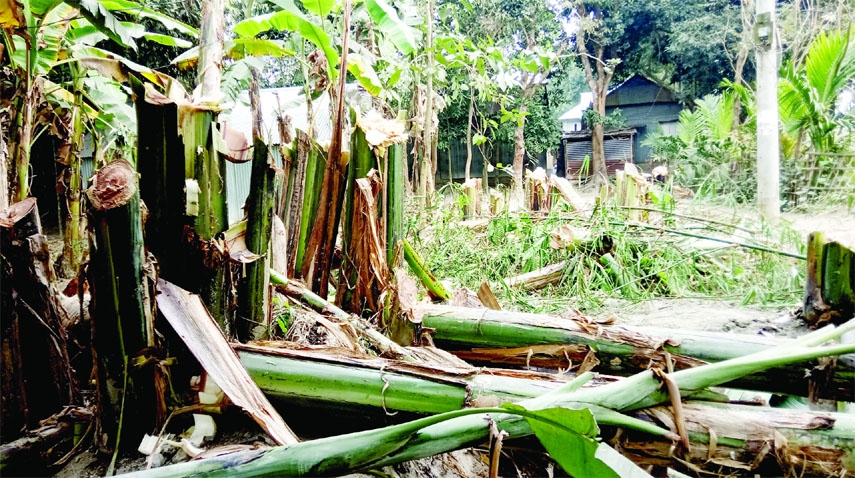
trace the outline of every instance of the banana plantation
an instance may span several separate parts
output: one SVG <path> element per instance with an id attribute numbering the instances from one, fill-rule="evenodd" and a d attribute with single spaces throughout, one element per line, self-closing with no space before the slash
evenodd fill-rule
<path id="1" fill-rule="evenodd" d="M 0 462 L 3 476 L 551 476 L 598 477 L 768 476 L 855 476 L 855 6 L 839 1 L 426 0 L 0 0 Z"/>

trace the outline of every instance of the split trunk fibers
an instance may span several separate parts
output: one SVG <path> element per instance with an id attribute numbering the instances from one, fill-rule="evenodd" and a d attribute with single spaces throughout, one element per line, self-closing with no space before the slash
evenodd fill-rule
<path id="1" fill-rule="evenodd" d="M 10 206 L 7 210 L 0 212 L 0 280 L 3 286 L 0 290 L 0 338 L 2 342 L 0 358 L 0 390 L 2 394 L 2 414 L 0 418 L 0 438 L 5 442 L 17 438 L 24 429 L 37 426 L 38 421 L 50 416 L 66 405 L 80 403 L 78 384 L 70 364 L 67 335 L 64 325 L 66 314 L 60 302 L 50 261 L 47 239 L 41 233 L 41 226 L 35 198 L 28 198 Z"/>
<path id="2" fill-rule="evenodd" d="M 350 1 L 345 0 L 344 7 L 342 50 L 338 90 L 335 96 L 337 103 L 332 125 L 332 133 L 323 185 L 320 196 L 318 212 L 302 264 L 301 272 L 312 290 L 322 297 L 328 296 L 329 277 L 344 196 L 346 167 L 349 161 L 349 152 L 343 150 L 344 130 L 346 124 L 345 105 L 346 70 L 350 27 Z"/>
<path id="3" fill-rule="evenodd" d="M 342 222 L 342 240 L 343 250 L 340 280 L 336 292 L 336 305 L 351 313 L 362 314 L 364 306 L 369 306 L 367 310 L 378 312 L 377 302 L 379 293 L 373 298 L 369 292 L 372 287 L 364 282 L 370 279 L 365 273 L 361 273 L 362 269 L 371 267 L 371 256 L 359 254 L 366 251 L 362 242 L 372 235 L 371 226 L 377 233 L 376 210 L 365 210 L 366 204 L 360 200 L 362 194 L 356 180 L 365 178 L 371 170 L 377 168 L 377 158 L 365 138 L 365 131 L 358 126 L 351 135 L 351 159 L 349 164 Z M 371 217 L 357 217 L 367 214 Z M 358 202 L 364 207 L 356 207 Z M 373 217 L 374 221 L 369 220 Z M 358 229 L 354 230 L 355 225 Z"/>
<path id="4" fill-rule="evenodd" d="M 173 101 L 155 91 L 151 84 L 145 85 L 131 74 L 130 80 L 134 93 L 138 127 L 137 154 L 137 169 L 140 175 L 139 183 L 141 199 L 148 209 L 149 216 L 145 223 L 145 246 L 158 260 L 160 276 L 190 290 L 199 290 L 197 269 L 191 266 L 185 237 L 185 225 L 189 225 L 185 215 L 185 169 L 182 143 L 179 136 L 178 107 Z"/>
<path id="5" fill-rule="evenodd" d="M 124 160 L 116 160 L 99 170 L 92 178 L 92 183 L 86 194 L 90 202 L 89 219 L 92 238 L 88 279 L 90 286 L 94 341 L 97 358 L 99 415 L 101 432 L 107 435 L 113 444 L 120 446 L 120 437 L 128 438 L 122 445 L 137 446 L 139 438 L 159 425 L 165 415 L 165 402 L 162 392 L 163 383 L 155 384 L 161 379 L 156 369 L 158 351 L 153 328 L 153 303 L 148 274 L 152 273 L 145 260 L 137 175 L 130 163 Z"/>
<path id="6" fill-rule="evenodd" d="M 577 370 L 579 366 L 611 374 L 626 375 L 646 369 L 653 365 L 665 365 L 667 351 L 676 369 L 686 369 L 710 362 L 719 362 L 789 343 L 793 340 L 708 332 L 601 326 L 587 322 L 544 315 L 457 307 L 421 303 L 416 314 L 422 317 L 423 326 L 435 329 L 434 338 L 437 344 L 467 361 Z M 843 356 L 832 366 L 805 362 L 769 369 L 757 374 L 741 377 L 727 386 L 805 396 L 815 396 L 843 401 L 852 401 L 855 397 L 852 384 L 855 379 L 855 369 L 852 356 Z"/>
<path id="7" fill-rule="evenodd" d="M 249 196 L 247 200 L 247 214 L 246 245 L 248 250 L 260 257 L 245 266 L 245 276 L 239 292 L 239 312 L 236 327 L 239 338 L 243 340 L 258 339 L 266 336 L 270 318 L 270 299 L 269 282 L 270 256 L 268 252 L 270 248 L 274 202 L 274 185 L 276 174 L 276 169 L 262 136 L 263 128 L 257 78 L 257 73 L 253 70 L 253 78 L 250 90 L 250 99 L 254 118 L 253 125 L 253 157 Z"/>
<path id="8" fill-rule="evenodd" d="M 289 278 L 297 277 L 302 268 L 303 260 L 311 233 L 311 228 L 316 220 L 326 164 L 323 151 L 320 145 L 316 142 L 305 132 L 297 129 L 297 136 L 296 159 L 293 167 L 290 205 L 289 210 L 288 233 L 289 255 L 288 270 L 284 271 Z"/>

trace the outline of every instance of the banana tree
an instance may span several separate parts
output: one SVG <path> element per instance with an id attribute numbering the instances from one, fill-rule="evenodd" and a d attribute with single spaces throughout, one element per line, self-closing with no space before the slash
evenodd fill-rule
<path id="1" fill-rule="evenodd" d="M 307 105 L 315 97 L 325 92 L 329 93 L 334 136 L 339 129 L 344 116 L 337 113 L 339 101 L 344 101 L 343 91 L 337 91 L 340 75 L 345 74 L 339 65 L 344 57 L 347 70 L 368 93 L 378 97 L 401 77 L 400 72 L 387 75 L 385 85 L 374 69 L 396 63 L 394 59 L 380 57 L 371 45 L 393 45 L 386 51 L 395 51 L 393 58 L 410 56 L 417 49 L 416 31 L 400 18 L 393 7 L 380 0 L 367 0 L 349 11 L 336 1 L 303 2 L 300 7 L 291 0 L 274 0 L 276 11 L 246 19 L 236 24 L 232 31 L 236 34 L 233 48 L 227 50 L 241 54 L 272 40 L 259 40 L 258 35 L 267 32 L 286 32 L 291 40 L 288 49 L 281 41 L 264 53 L 260 48 L 255 52 L 273 55 L 287 54 L 295 56 L 301 62 L 305 85 L 312 85 L 307 94 Z M 320 195 L 321 201 L 303 263 L 302 275 L 308 279 L 310 274 L 318 292 L 325 292 L 329 261 L 341 213 L 342 189 L 333 182 L 337 177 L 340 184 L 349 156 L 342 156 L 335 146 L 331 144 L 328 154 L 327 169 Z M 355 42 L 344 42 L 351 32 L 342 28 L 342 19 L 351 13 L 354 23 L 370 27 L 359 29 L 370 32 L 368 46 Z M 303 58 L 306 43 L 315 51 Z M 313 117 L 316 112 L 310 110 L 309 125 L 316 123 Z M 360 38 L 354 28 L 354 39 Z"/>
<path id="2" fill-rule="evenodd" d="M 136 38 L 176 46 L 190 46 L 187 42 L 166 35 L 150 33 L 137 24 L 119 21 L 111 12 L 119 10 L 131 17 L 153 19 L 181 33 L 195 36 L 195 30 L 134 2 L 123 0 L 105 0 L 98 2 L 27 0 L 11 0 L 8 11 L 12 14 L 2 17 L 5 43 L 9 46 L 10 66 L 17 71 L 21 94 L 16 99 L 18 116 L 11 136 L 10 149 L 15 168 L 14 197 L 18 201 L 29 195 L 30 149 L 39 132 L 35 130 L 36 107 L 43 96 L 53 108 L 45 111 L 69 111 L 68 115 L 57 115 L 51 122 L 64 125 L 67 132 L 62 139 L 66 146 L 57 159 L 66 166 L 63 180 L 67 209 L 62 267 L 65 276 L 75 273 L 84 256 L 83 224 L 80 203 L 83 180 L 80 173 L 83 130 L 88 125 L 93 126 L 92 131 L 108 131 L 114 136 L 128 136 L 132 124 L 127 121 L 133 117 L 126 106 L 127 96 L 118 84 L 91 75 L 89 70 L 96 69 L 111 75 L 121 64 L 153 77 L 162 75 L 92 46 L 99 41 L 109 39 L 124 47 L 136 48 Z M 67 64 L 73 80 L 67 85 L 52 84 L 47 78 L 48 74 Z M 71 119 L 64 123 L 63 116 Z"/>

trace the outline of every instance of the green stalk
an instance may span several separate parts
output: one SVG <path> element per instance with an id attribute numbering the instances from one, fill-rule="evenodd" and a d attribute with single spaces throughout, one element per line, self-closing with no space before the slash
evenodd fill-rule
<path id="1" fill-rule="evenodd" d="M 256 339 L 264 337 L 269 321 L 269 278 L 270 260 L 268 252 L 272 233 L 272 219 L 274 203 L 274 185 L 276 173 L 275 166 L 262 136 L 263 129 L 257 77 L 257 73 L 253 68 L 253 78 L 250 93 L 251 104 L 255 119 L 253 126 L 253 157 L 249 196 L 247 202 L 247 213 L 246 244 L 249 251 L 260 256 L 257 260 L 246 264 L 244 281 L 238 298 L 240 315 L 237 325 L 238 337 L 245 340 Z M 253 329 L 258 326 L 264 327 L 264 333 L 260 334 Z"/>
<path id="2" fill-rule="evenodd" d="M 544 367 L 566 367 L 569 359 L 575 364 L 583 362 L 590 351 L 595 352 L 600 364 L 597 370 L 620 375 L 642 371 L 652 361 L 664 361 L 664 351 L 668 352 L 678 369 L 689 368 L 704 362 L 719 362 L 794 344 L 794 340 L 709 332 L 698 332 L 652 328 L 601 327 L 598 333 L 592 333 L 575 322 L 546 315 L 504 311 L 480 310 L 436 304 L 419 304 L 423 326 L 435 329 L 433 336 L 438 345 L 467 361 L 515 364 L 520 367 L 528 364 Z M 804 374 L 816 366 L 811 362 L 802 362 L 790 367 L 775 367 L 740 378 L 727 386 L 805 396 L 809 396 L 810 380 Z M 852 382 L 855 378 L 855 369 L 841 362 L 831 373 L 829 384 L 819 390 L 821 397 L 846 401 L 853 400 Z"/>
<path id="3" fill-rule="evenodd" d="M 81 153 L 83 142 L 83 79 L 84 71 L 74 63 L 70 64 L 73 79 L 74 99 L 70 157 L 68 165 L 70 175 L 66 195 L 67 214 L 65 232 L 63 239 L 63 249 L 62 272 L 65 277 L 71 277 L 76 276 L 83 259 L 85 247 L 83 230 L 84 224 L 81 208 L 82 185 L 81 168 Z"/>
<path id="4" fill-rule="evenodd" d="M 489 438 L 488 416 L 512 438 L 532 434 L 529 422 L 521 417 L 539 419 L 529 411 L 557 407 L 576 409 L 588 408 L 603 423 L 615 423 L 621 426 L 637 425 L 662 435 L 670 435 L 663 430 L 620 418 L 613 414 L 625 409 L 612 407 L 635 407 L 648 395 L 667 401 L 658 391 L 661 384 L 649 371 L 630 378 L 596 388 L 576 389 L 569 385 L 563 390 L 520 402 L 523 409 L 472 409 L 449 412 L 399 425 L 316 440 L 287 447 L 279 447 L 266 451 L 255 451 L 196 462 L 190 462 L 148 471 L 148 476 L 184 476 L 188 474 L 204 474 L 212 476 L 313 475 L 333 475 L 374 468 L 432 455 L 481 443 Z M 679 385 L 720 384 L 750 370 L 760 370 L 772 363 L 784 365 L 810 357 L 817 357 L 855 350 L 855 344 L 827 348 L 817 347 L 809 353 L 799 353 L 794 357 L 789 347 L 723 363 L 719 366 L 703 367 L 671 375 Z M 821 338 L 835 338 L 855 327 L 854 319 L 848 325 L 799 342 L 796 348 L 805 349 Z"/>
<path id="5" fill-rule="evenodd" d="M 352 312 L 357 313 L 362 312 L 352 303 L 354 293 L 353 289 L 358 279 L 357 261 L 369 259 L 356 257 L 356 248 L 353 242 L 354 233 L 352 229 L 355 206 L 355 198 L 356 180 L 365 177 L 371 169 L 377 167 L 377 160 L 374 153 L 365 138 L 365 132 L 361 127 L 357 126 L 351 136 L 351 158 L 347 167 L 348 171 L 342 221 L 342 243 L 343 249 L 341 271 L 341 275 L 344 280 L 340 280 L 336 293 L 336 304 Z"/>
<path id="6" fill-rule="evenodd" d="M 300 223 L 300 227 L 296 250 L 295 269 L 297 273 L 302 269 L 302 264 L 308 243 L 312 226 L 316 218 L 319 206 L 320 196 L 326 164 L 326 160 L 323 150 L 315 141 L 309 138 L 310 148 L 308 152 L 305 173 L 305 183 L 303 191 L 303 199 Z"/>
<path id="7" fill-rule="evenodd" d="M 387 259 L 390 270 L 394 270 L 398 265 L 395 259 L 397 246 L 403 235 L 404 190 L 406 186 L 404 182 L 404 177 L 406 165 L 404 159 L 404 144 L 394 144 L 388 150 L 388 162 L 386 188 L 386 196 L 384 206 L 386 214 L 386 237 Z"/>
<path id="8" fill-rule="evenodd" d="M 411 269 L 417 276 L 428 291 L 432 298 L 444 300 L 451 300 L 451 294 L 445 289 L 444 285 L 435 278 L 431 272 L 426 269 L 422 260 L 413 249 L 407 240 L 403 238 L 404 257 Z"/>
<path id="9" fill-rule="evenodd" d="M 96 350 L 98 357 L 98 398 L 102 410 L 101 423 L 105 433 L 118 440 L 116 424 L 121 416 L 120 408 L 125 401 L 134 412 L 132 416 L 122 417 L 123 435 L 129 438 L 125 443 L 134 443 L 158 418 L 154 413 L 164 397 L 156 397 L 152 366 L 142 367 L 154 344 L 147 282 L 144 273 L 145 256 L 143 242 L 140 199 L 133 167 L 126 160 L 116 160 L 97 172 L 87 193 L 92 206 L 90 210 L 90 226 L 93 231 L 88 279 L 91 289 L 92 317 Z M 130 368 L 130 386 L 125 386 L 125 363 L 136 365 Z"/>

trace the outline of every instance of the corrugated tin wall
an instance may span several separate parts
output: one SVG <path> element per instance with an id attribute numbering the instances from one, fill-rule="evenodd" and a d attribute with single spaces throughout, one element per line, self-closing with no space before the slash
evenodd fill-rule
<path id="1" fill-rule="evenodd" d="M 610 175 L 614 174 L 615 170 L 620 169 L 625 162 L 633 162 L 633 136 L 628 136 L 608 138 L 604 138 L 604 150 L 607 170 Z M 582 140 L 572 141 L 564 139 L 566 177 L 571 178 L 577 177 L 585 164 L 586 157 L 589 161 L 592 154 L 592 144 L 591 140 Z M 589 163 L 583 176 L 590 174 L 591 167 Z"/>
<path id="2" fill-rule="evenodd" d="M 244 217 L 243 207 L 249 194 L 252 165 L 252 161 L 238 164 L 226 160 L 226 168 L 227 216 L 230 225 L 241 221 Z M 276 166 L 281 168 L 282 163 L 278 147 L 273 147 L 268 150 L 276 162 Z"/>

